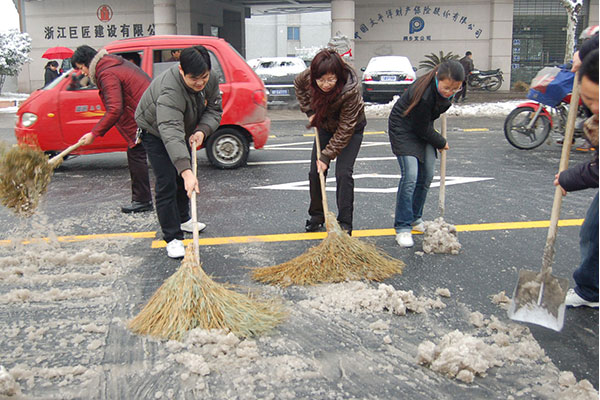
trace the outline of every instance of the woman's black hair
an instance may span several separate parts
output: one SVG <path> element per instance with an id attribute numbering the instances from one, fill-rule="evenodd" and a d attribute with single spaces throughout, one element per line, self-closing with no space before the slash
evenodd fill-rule
<path id="1" fill-rule="evenodd" d="M 91 47 L 87 45 L 82 45 L 77 48 L 71 58 L 71 62 L 74 68 L 77 64 L 81 64 L 89 68 L 91 62 L 97 53 L 97 51 Z"/>
<path id="2" fill-rule="evenodd" d="M 309 126 L 320 127 L 328 110 L 329 105 L 338 97 L 347 81 L 348 75 L 346 63 L 334 49 L 328 48 L 318 52 L 313 59 L 310 65 L 310 87 L 311 97 L 310 102 L 311 108 L 315 114 Z M 337 80 L 335 85 L 328 93 L 321 90 L 316 81 L 326 74 L 334 74 Z"/>
<path id="3" fill-rule="evenodd" d="M 587 54 L 583 60 L 581 65 L 579 69 L 579 82 L 581 82 L 583 75 L 589 79 L 593 82 L 597 84 L 599 83 L 599 50 L 595 48 L 595 50 Z"/>
<path id="4" fill-rule="evenodd" d="M 48 62 L 47 63 L 44 68 L 47 69 L 51 66 L 57 67 L 57 69 L 59 65 L 57 61 L 53 60 Z"/>
<path id="5" fill-rule="evenodd" d="M 199 45 L 193 47 L 182 49 L 180 56 L 180 65 L 185 75 L 190 75 L 193 77 L 198 77 L 211 70 L 211 62 L 209 54 L 207 50 L 204 46 Z"/>
<path id="6" fill-rule="evenodd" d="M 463 82 L 465 78 L 465 72 L 463 66 L 457 61 L 453 60 L 449 60 L 443 62 L 426 74 L 417 79 L 413 85 L 415 85 L 413 96 L 409 105 L 402 115 L 407 116 L 413 108 L 417 106 L 426 90 L 437 75 L 438 81 L 449 79 L 458 82 Z"/>

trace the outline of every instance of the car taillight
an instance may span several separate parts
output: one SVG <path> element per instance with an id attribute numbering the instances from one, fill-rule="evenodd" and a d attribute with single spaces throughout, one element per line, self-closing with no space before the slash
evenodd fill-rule
<path id="1" fill-rule="evenodd" d="M 267 106 L 267 95 L 265 90 L 259 89 L 260 90 L 255 90 L 253 93 L 253 100 L 255 104 L 265 107 Z"/>
<path id="2" fill-rule="evenodd" d="M 363 81 L 372 81 L 373 79 L 371 75 L 367 74 L 366 74 L 364 75 L 363 76 Z"/>

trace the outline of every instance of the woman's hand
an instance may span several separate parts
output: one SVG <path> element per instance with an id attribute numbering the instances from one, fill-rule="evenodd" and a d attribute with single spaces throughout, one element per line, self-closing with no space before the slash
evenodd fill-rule
<path id="1" fill-rule="evenodd" d="M 194 147 L 193 146 L 194 142 L 196 143 L 197 147 L 200 147 L 202 144 L 204 140 L 205 136 L 204 132 L 200 131 L 196 131 L 193 135 L 190 136 L 189 140 L 190 146 Z"/>
<path id="2" fill-rule="evenodd" d="M 565 189 L 560 186 L 559 181 L 559 175 L 561 174 L 557 174 L 555 175 L 554 186 L 555 186 L 561 187 L 560 188 L 563 196 L 566 196 L 567 193 Z"/>
<path id="3" fill-rule="evenodd" d="M 87 145 L 91 144 L 94 140 L 94 137 L 92 133 L 90 132 L 85 134 L 79 139 L 80 140 L 78 141 L 83 143 L 83 145 Z"/>
<path id="4" fill-rule="evenodd" d="M 328 169 L 328 165 L 325 163 L 319 160 L 317 160 L 316 164 L 318 173 L 319 172 L 323 172 L 323 173 Z"/>
<path id="5" fill-rule="evenodd" d="M 193 191 L 194 192 L 199 193 L 199 188 L 197 179 L 194 175 L 191 169 L 185 169 L 181 174 L 182 177 L 184 181 L 184 186 L 189 199 L 190 197 L 191 199 Z"/>

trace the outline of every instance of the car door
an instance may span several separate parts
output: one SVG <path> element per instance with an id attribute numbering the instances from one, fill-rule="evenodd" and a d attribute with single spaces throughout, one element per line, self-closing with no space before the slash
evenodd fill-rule
<path id="1" fill-rule="evenodd" d="M 91 131 L 92 129 L 105 113 L 105 109 L 103 105 L 95 85 L 88 83 L 87 79 L 74 71 L 61 90 L 59 102 L 60 106 L 60 123 L 64 141 L 69 144 L 77 142 L 82 135 Z M 96 138 L 93 143 L 82 149 L 86 151 L 94 152 L 94 150 L 100 152 L 127 148 L 127 144 L 116 128 L 112 127 L 103 137 Z"/>

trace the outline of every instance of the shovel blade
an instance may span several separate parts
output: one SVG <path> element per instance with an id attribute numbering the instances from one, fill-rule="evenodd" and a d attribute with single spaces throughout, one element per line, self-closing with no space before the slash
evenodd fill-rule
<path id="1" fill-rule="evenodd" d="M 533 323 L 556 331 L 560 331 L 564 325 L 565 303 L 565 299 L 569 284 L 567 280 L 563 278 L 559 278 L 549 274 L 544 277 L 539 271 L 520 270 L 518 281 L 513 294 L 513 298 L 508 311 L 509 318 L 517 321 Z"/>

